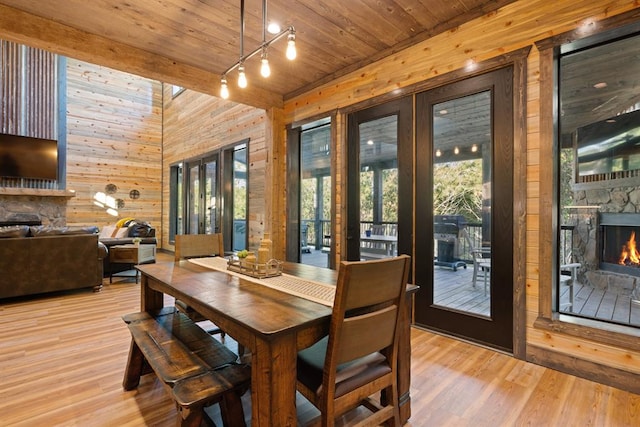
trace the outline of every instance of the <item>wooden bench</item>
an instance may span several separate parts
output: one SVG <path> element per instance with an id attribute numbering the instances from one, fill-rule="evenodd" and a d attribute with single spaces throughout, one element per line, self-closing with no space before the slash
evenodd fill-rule
<path id="1" fill-rule="evenodd" d="M 220 402 L 222 421 L 228 426 L 245 426 L 244 415 L 240 397 L 249 389 L 251 374 L 251 367 L 237 363 L 238 356 L 197 325 L 184 314 L 176 311 L 175 307 L 167 307 L 155 313 L 139 312 L 122 316 L 132 335 L 132 339 L 127 368 L 123 384 L 125 390 L 133 390 L 139 385 L 140 376 L 153 371 L 167 386 L 176 404 L 180 417 L 177 421 L 178 426 L 199 426 L 204 418 L 204 407 Z"/>

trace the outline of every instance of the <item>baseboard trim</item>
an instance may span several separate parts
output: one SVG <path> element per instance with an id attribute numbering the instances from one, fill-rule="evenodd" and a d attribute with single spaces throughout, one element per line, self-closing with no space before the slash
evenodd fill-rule
<path id="1" fill-rule="evenodd" d="M 544 348 L 528 344 L 526 361 L 533 363 L 565 373 L 600 383 L 609 386 L 615 387 L 625 391 L 640 394 L 640 374 L 635 373 L 588 361 Z"/>

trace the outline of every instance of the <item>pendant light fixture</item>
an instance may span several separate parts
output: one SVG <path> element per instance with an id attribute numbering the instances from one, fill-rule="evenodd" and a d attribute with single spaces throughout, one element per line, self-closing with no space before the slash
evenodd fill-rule
<path id="1" fill-rule="evenodd" d="M 271 71 L 268 56 L 268 49 L 272 43 L 282 38 L 287 34 L 287 41 L 286 56 L 289 60 L 293 60 L 297 57 L 296 44 L 295 46 L 296 35 L 294 27 L 290 26 L 274 35 L 270 40 L 266 40 L 267 24 L 267 0 L 263 0 L 262 7 L 263 20 L 262 27 L 262 41 L 261 45 L 251 52 L 246 55 L 244 53 L 244 33 L 245 19 L 244 0 L 241 0 L 240 9 L 240 57 L 238 61 L 231 66 L 222 74 L 220 88 L 220 97 L 227 100 L 229 96 L 229 90 L 227 80 L 227 74 L 237 68 L 238 70 L 238 85 L 241 89 L 247 87 L 248 83 L 245 71 L 245 61 L 256 55 L 257 53 L 261 52 L 261 61 L 260 72 L 263 77 L 270 77 Z"/>

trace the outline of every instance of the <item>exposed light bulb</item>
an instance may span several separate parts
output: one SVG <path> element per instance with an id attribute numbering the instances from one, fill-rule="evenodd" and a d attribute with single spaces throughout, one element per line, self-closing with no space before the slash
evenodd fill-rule
<path id="1" fill-rule="evenodd" d="M 246 77 L 244 65 L 239 65 L 238 70 L 238 86 L 241 88 L 246 88 L 247 86 L 247 79 Z"/>
<path id="2" fill-rule="evenodd" d="M 286 57 L 290 60 L 294 60 L 296 58 L 297 54 L 295 43 L 295 33 L 291 32 L 290 32 L 288 36 L 286 53 Z"/>
<path id="3" fill-rule="evenodd" d="M 460 151 L 458 147 L 455 147 L 454 150 L 454 154 L 457 154 L 455 155 L 459 154 Z"/>
<path id="4" fill-rule="evenodd" d="M 261 75 L 266 78 L 270 76 L 271 72 L 269 62 L 267 58 L 267 54 L 266 49 L 264 49 L 262 54 L 261 65 Z"/>
<path id="5" fill-rule="evenodd" d="M 442 154 L 440 149 L 437 149 L 435 153 L 436 157 L 440 157 Z"/>
<path id="6" fill-rule="evenodd" d="M 228 99 L 229 95 L 229 92 L 226 77 L 222 77 L 221 81 L 220 94 L 221 98 L 224 99 Z"/>
<path id="7" fill-rule="evenodd" d="M 268 24 L 267 31 L 271 34 L 276 34 L 280 33 L 281 29 L 280 25 L 274 22 L 272 22 Z"/>
<path id="8" fill-rule="evenodd" d="M 475 153 L 476 151 L 477 153 L 478 148 L 479 147 L 475 144 L 473 144 L 471 148 L 471 151 Z"/>

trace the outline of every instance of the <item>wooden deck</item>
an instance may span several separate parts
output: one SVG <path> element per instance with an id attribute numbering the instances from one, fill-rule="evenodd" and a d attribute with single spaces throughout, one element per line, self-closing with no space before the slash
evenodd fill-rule
<path id="1" fill-rule="evenodd" d="M 472 283 L 473 271 L 473 265 L 468 265 L 466 269 L 460 267 L 455 272 L 451 268 L 434 266 L 434 303 L 439 306 L 443 306 L 454 310 L 468 312 L 484 316 L 490 316 L 490 288 L 488 285 L 486 296 L 484 290 L 484 283 L 482 278 L 478 278 L 475 288 Z"/>
<path id="2" fill-rule="evenodd" d="M 581 316 L 614 322 L 626 325 L 640 326 L 640 301 L 634 300 L 628 296 L 619 295 L 614 292 L 597 289 L 577 282 L 574 287 L 574 306 L 573 310 L 568 306 L 561 311 L 566 312 L 572 312 Z M 569 302 L 569 287 L 564 287 L 560 295 L 561 302 Z"/>
<path id="3" fill-rule="evenodd" d="M 485 295 L 484 290 L 483 279 L 479 277 L 475 289 L 472 285 L 473 268 L 471 264 L 465 269 L 460 267 L 454 272 L 451 268 L 434 266 L 434 277 L 436 285 L 434 289 L 434 303 L 439 306 L 443 306 L 453 310 L 469 312 L 477 315 L 490 316 L 490 303 L 489 294 Z M 571 312 L 581 316 L 614 322 L 626 325 L 640 326 L 640 302 L 633 300 L 629 297 L 621 296 L 613 292 L 600 290 L 578 283 L 575 286 L 574 308 L 572 312 L 568 306 L 561 310 L 566 313 Z M 302 262 L 306 264 L 327 267 L 328 255 L 317 250 L 312 250 L 310 254 L 302 254 Z M 563 287 L 560 296 L 561 307 L 569 303 L 569 287 Z"/>

